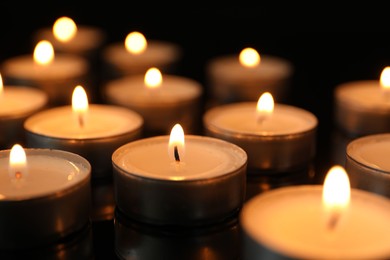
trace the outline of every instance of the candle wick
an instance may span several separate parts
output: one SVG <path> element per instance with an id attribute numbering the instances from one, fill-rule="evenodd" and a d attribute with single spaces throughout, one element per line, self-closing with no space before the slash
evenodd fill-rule
<path id="1" fill-rule="evenodd" d="M 332 213 L 330 217 L 328 223 L 328 229 L 330 230 L 334 230 L 336 226 L 339 221 L 340 217 L 340 214 L 338 213 Z"/>
<path id="2" fill-rule="evenodd" d="M 16 171 L 15 174 L 15 179 L 19 180 L 20 179 L 22 178 L 22 173 L 20 171 Z"/>
<path id="3" fill-rule="evenodd" d="M 174 146 L 174 154 L 175 160 L 176 162 L 180 162 L 180 158 L 178 150 L 178 147 L 176 146 Z"/>
<path id="4" fill-rule="evenodd" d="M 81 128 L 85 127 L 84 126 L 84 119 L 81 113 L 80 115 L 79 113 L 78 117 L 78 121 Z"/>

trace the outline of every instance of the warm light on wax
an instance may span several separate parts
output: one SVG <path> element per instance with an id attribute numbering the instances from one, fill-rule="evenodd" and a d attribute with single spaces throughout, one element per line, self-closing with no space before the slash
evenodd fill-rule
<path id="1" fill-rule="evenodd" d="M 75 87 L 75 88 L 72 95 L 72 110 L 77 117 L 80 127 L 83 127 L 85 123 L 87 112 L 88 114 L 88 107 L 89 107 L 87 94 L 82 86 L 79 85 Z"/>
<path id="2" fill-rule="evenodd" d="M 258 100 L 256 108 L 256 114 L 257 122 L 261 123 L 263 121 L 267 118 L 273 113 L 274 109 L 274 102 L 272 94 L 268 92 L 266 92 L 262 94 Z"/>
<path id="3" fill-rule="evenodd" d="M 26 154 L 22 146 L 18 144 L 14 144 L 10 152 L 9 163 L 9 175 L 13 180 L 17 180 L 21 179 L 27 175 L 27 163 Z"/>
<path id="4" fill-rule="evenodd" d="M 168 149 L 168 153 L 171 159 L 177 162 L 181 162 L 183 160 L 185 152 L 185 140 L 184 131 L 181 125 L 179 124 L 175 124 L 171 131 L 169 140 Z"/>
<path id="5" fill-rule="evenodd" d="M 246 67 L 254 67 L 259 65 L 260 63 L 260 56 L 258 52 L 255 49 L 251 48 L 245 48 L 240 52 L 239 57 L 240 64 Z"/>
<path id="6" fill-rule="evenodd" d="M 52 45 L 49 41 L 43 40 L 39 42 L 38 42 L 34 50 L 33 56 L 34 58 L 34 60 L 37 64 L 44 65 L 50 64 L 54 59 L 54 50 Z"/>
<path id="7" fill-rule="evenodd" d="M 350 188 L 350 184 L 348 176 L 346 172 L 342 166 L 334 165 L 328 172 L 325 179 L 323 188 L 322 199 L 325 211 L 329 214 L 329 218 L 327 220 L 329 229 L 331 229 L 337 224 L 338 220 L 349 205 L 351 193 Z"/>
<path id="8" fill-rule="evenodd" d="M 147 47 L 147 43 L 146 39 L 142 33 L 138 32 L 135 31 L 128 34 L 125 40 L 125 46 L 127 51 L 133 54 L 139 54 L 145 51 L 146 47 Z"/>
<path id="9" fill-rule="evenodd" d="M 153 67 L 153 68 L 148 69 L 146 73 L 145 72 L 144 82 L 147 88 L 150 89 L 155 89 L 159 87 L 162 83 L 162 75 L 159 69 Z"/>
<path id="10" fill-rule="evenodd" d="M 62 42 L 67 42 L 74 38 L 77 32 L 77 27 L 75 23 L 71 18 L 67 17 L 59 17 L 55 22 L 52 30 L 54 35 L 56 39 Z"/>

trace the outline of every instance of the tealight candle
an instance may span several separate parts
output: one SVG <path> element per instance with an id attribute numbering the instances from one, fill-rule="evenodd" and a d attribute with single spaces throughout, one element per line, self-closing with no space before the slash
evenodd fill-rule
<path id="1" fill-rule="evenodd" d="M 253 198 L 245 204 L 241 212 L 240 220 L 243 232 L 243 259 L 253 260 L 258 259 L 388 259 L 390 255 L 390 248 L 388 242 L 390 210 L 390 200 L 385 197 L 365 191 L 356 189 L 350 189 L 348 177 L 344 169 L 337 165 L 332 167 L 327 175 L 323 186 L 319 185 L 302 185 L 279 188 L 259 195 Z"/>
<path id="2" fill-rule="evenodd" d="M 379 80 L 363 80 L 344 83 L 336 87 L 334 92 L 335 104 L 334 115 L 336 127 L 333 132 L 332 157 L 335 162 L 345 165 L 346 161 L 345 154 L 346 148 L 349 142 L 358 137 L 373 134 L 385 133 L 390 131 L 390 67 L 385 67 L 382 72 Z"/>
<path id="3" fill-rule="evenodd" d="M 185 226 L 195 226 L 217 222 L 239 211 L 244 201 L 247 155 L 241 148 L 231 143 L 218 139 L 204 136 L 188 135 L 184 136 L 183 128 L 178 124 L 173 127 L 170 135 L 145 138 L 131 142 L 120 147 L 114 152 L 112 157 L 114 172 L 114 189 L 117 208 L 128 217 L 146 223 L 160 225 Z"/>
<path id="4" fill-rule="evenodd" d="M 103 62 L 110 68 L 112 76 L 109 76 L 112 78 L 129 75 L 138 74 L 143 74 L 151 67 L 158 67 L 165 73 L 174 71 L 176 65 L 182 57 L 182 49 L 177 45 L 170 42 L 159 40 L 147 40 L 141 32 L 133 31 L 128 34 L 124 42 L 118 43 L 112 43 L 103 49 L 102 58 Z"/>
<path id="5" fill-rule="evenodd" d="M 25 86 L 4 86 L 1 75 L 0 76 L 0 149 L 8 149 L 15 143 L 19 143 L 23 144 L 25 142 L 24 137 L 24 131 L 23 124 L 26 118 L 39 111 L 44 109 L 47 106 L 48 100 L 46 93 L 36 88 Z"/>
<path id="6" fill-rule="evenodd" d="M 274 104 L 273 96 L 269 92 L 265 92 L 260 97 L 257 102 L 240 102 L 222 105 L 210 109 L 204 114 L 203 119 L 206 135 L 219 138 L 236 144 L 244 149 L 248 155 L 248 173 L 254 174 L 263 173 L 271 173 L 286 172 L 304 168 L 308 166 L 314 157 L 316 141 L 317 118 L 310 112 L 300 108 L 283 104 Z"/>
<path id="7" fill-rule="evenodd" d="M 48 41 L 42 40 L 35 47 L 33 56 L 29 55 L 22 55 L 11 58 L 3 62 L 1 68 L 5 82 L 10 85 L 22 85 L 33 86 L 41 89 L 47 93 L 49 100 L 49 105 L 54 106 L 64 104 L 68 102 L 72 94 L 71 87 L 80 84 L 88 83 L 89 63 L 82 57 L 70 54 L 55 54 L 52 44 Z"/>
<path id="8" fill-rule="evenodd" d="M 42 28 L 36 31 L 33 36 L 34 41 L 38 42 L 44 39 L 50 41 L 57 52 L 69 53 L 86 56 L 88 57 L 92 53 L 98 50 L 104 43 L 106 36 L 104 32 L 99 28 L 93 26 L 76 24 L 72 17 L 62 16 L 55 20 L 51 28 Z"/>
<path id="9" fill-rule="evenodd" d="M 335 90 L 335 101 L 336 105 L 335 110 L 335 116 L 336 124 L 348 135 L 353 137 L 371 134 L 375 134 L 390 131 L 390 67 L 386 67 L 381 74 L 380 80 L 366 80 L 349 82 L 339 85 Z"/>
<path id="10" fill-rule="evenodd" d="M 351 178 L 351 186 L 362 189 L 390 197 L 390 164 L 389 160 L 390 152 L 390 133 L 384 133 L 382 134 L 376 134 L 360 137 L 353 140 L 347 145 L 345 166 Z"/>
<path id="11" fill-rule="evenodd" d="M 227 55 L 211 59 L 208 63 L 206 69 L 208 85 L 210 86 L 212 99 L 218 104 L 245 101 L 255 101 L 259 93 L 266 92 L 271 92 L 277 100 L 282 100 L 286 99 L 291 78 L 293 71 L 293 67 L 291 63 L 283 58 L 264 54 L 260 55 L 254 48 L 249 47 L 243 49 L 239 55 Z"/>
<path id="12" fill-rule="evenodd" d="M 203 92 L 201 84 L 192 79 L 180 76 L 170 75 L 162 75 L 159 69 L 153 67 L 148 69 L 144 76 L 140 75 L 132 75 L 113 80 L 107 83 L 104 87 L 105 100 L 108 103 L 127 107 L 137 112 L 144 118 L 145 124 L 145 135 L 150 136 L 163 134 L 168 134 L 175 123 L 179 123 L 187 133 L 196 133 L 199 129 L 201 99 Z"/>
<path id="13" fill-rule="evenodd" d="M 108 177 L 112 176 L 112 169 L 111 158 L 112 152 L 120 146 L 139 137 L 142 133 L 143 119 L 139 114 L 126 108 L 116 106 L 100 104 L 88 104 L 86 93 L 82 86 L 75 86 L 73 95 L 72 106 L 64 106 L 56 107 L 42 111 L 31 116 L 25 121 L 24 127 L 26 131 L 26 142 L 29 147 L 60 149 L 76 153 L 86 158 L 92 164 L 92 178 Z"/>
<path id="14" fill-rule="evenodd" d="M 31 248 L 50 244 L 56 242 L 65 237 L 82 229 L 89 223 L 90 203 L 90 182 L 91 166 L 86 159 L 76 154 L 64 151 L 51 149 L 24 149 L 16 143 L 11 150 L 0 150 L 0 209 L 2 213 L 0 217 L 0 227 L 2 231 L 0 235 L 0 246 L 2 250 L 27 248 Z"/>

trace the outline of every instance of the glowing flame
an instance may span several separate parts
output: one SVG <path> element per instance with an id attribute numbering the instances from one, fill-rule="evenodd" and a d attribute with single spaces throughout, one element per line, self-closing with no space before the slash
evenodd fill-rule
<path id="1" fill-rule="evenodd" d="M 80 127 L 84 126 L 86 120 L 86 116 L 88 112 L 88 105 L 89 107 L 87 95 L 83 87 L 79 85 L 75 87 L 75 88 L 72 95 L 72 110 L 77 117 Z"/>
<path id="2" fill-rule="evenodd" d="M 145 75 L 144 80 L 146 87 L 152 89 L 158 88 L 161 85 L 162 81 L 162 76 L 161 71 L 154 67 L 149 69 L 148 70 Z"/>
<path id="3" fill-rule="evenodd" d="M 38 42 L 34 50 L 34 54 L 33 54 L 35 62 L 41 65 L 45 65 L 49 64 L 53 61 L 54 57 L 54 50 L 52 45 L 49 41 L 45 40 L 41 40 L 43 41 Z"/>
<path id="4" fill-rule="evenodd" d="M 139 54 L 143 52 L 144 52 L 147 47 L 147 43 L 146 39 L 142 33 L 138 32 L 132 32 L 128 34 L 125 40 L 125 46 L 127 50 L 128 51 L 133 54 Z"/>
<path id="5" fill-rule="evenodd" d="M 388 66 L 383 69 L 383 70 L 380 77 L 380 84 L 382 89 L 386 95 L 390 95 L 389 93 L 390 91 L 390 66 Z"/>
<path id="6" fill-rule="evenodd" d="M 75 23 L 71 18 L 67 17 L 59 17 L 55 22 L 52 30 L 54 35 L 56 39 L 63 42 L 67 42 L 74 38 L 77 32 L 77 27 Z"/>
<path id="7" fill-rule="evenodd" d="M 258 100 L 257 105 L 256 111 L 257 119 L 258 122 L 261 122 L 267 118 L 273 113 L 274 107 L 274 103 L 273 96 L 268 92 L 264 92 L 260 97 Z"/>
<path id="8" fill-rule="evenodd" d="M 255 49 L 251 48 L 246 48 L 242 50 L 239 55 L 239 60 L 242 65 L 248 67 L 254 67 L 259 65 L 260 63 L 260 56 L 258 52 Z"/>
<path id="9" fill-rule="evenodd" d="M 332 227 L 336 225 L 342 213 L 346 209 L 349 204 L 350 200 L 350 184 L 348 176 L 345 170 L 342 166 L 336 165 L 331 168 L 328 172 L 325 179 L 323 187 L 322 199 L 325 211 L 329 214 L 328 223 L 329 226 Z"/>
<path id="10" fill-rule="evenodd" d="M 0 98 L 3 94 L 4 90 L 3 82 L 1 74 L 0 75 Z"/>
<path id="11" fill-rule="evenodd" d="M 185 144 L 184 131 L 181 125 L 179 124 L 175 124 L 171 131 L 169 141 L 168 149 L 168 153 L 171 159 L 177 162 L 179 162 L 183 160 L 185 152 Z"/>
<path id="12" fill-rule="evenodd" d="M 23 178 L 23 177 L 27 175 L 27 161 L 25 152 L 21 145 L 17 144 L 15 144 L 12 148 L 10 152 L 9 161 L 9 175 L 11 179 L 19 180 Z"/>

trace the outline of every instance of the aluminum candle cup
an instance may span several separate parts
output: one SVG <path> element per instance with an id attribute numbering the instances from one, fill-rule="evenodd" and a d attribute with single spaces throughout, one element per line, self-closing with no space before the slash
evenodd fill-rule
<path id="1" fill-rule="evenodd" d="M 25 142 L 24 129 L 23 124 L 26 119 L 33 114 L 45 108 L 48 102 L 48 98 L 45 92 L 31 87 L 13 86 L 5 86 L 2 93 L 0 93 L 0 149 L 9 149 L 15 143 L 23 144 Z"/>
<path id="2" fill-rule="evenodd" d="M 385 197 L 362 190 L 352 189 L 351 193 L 350 204 L 333 229 L 329 228 L 322 202 L 322 185 L 302 185 L 276 189 L 256 196 L 246 203 L 241 211 L 240 221 L 243 235 L 243 260 L 278 259 L 388 259 L 390 255 L 390 249 L 388 239 L 390 228 L 388 221 L 390 217 L 390 201 Z"/>
<path id="3" fill-rule="evenodd" d="M 381 89 L 379 81 L 371 80 L 367 80 L 365 81 L 360 81 L 344 83 L 336 88 L 335 93 L 335 101 L 336 105 L 335 110 L 336 123 L 346 134 L 353 137 L 371 134 L 375 134 L 390 131 L 390 102 L 386 97 Z"/>
<path id="4" fill-rule="evenodd" d="M 114 172 L 114 189 L 117 208 L 125 215 L 130 218 L 136 219 L 144 223 L 159 225 L 192 226 L 214 223 L 235 213 L 241 208 L 245 198 L 246 169 L 247 157 L 245 151 L 233 144 L 215 138 L 189 135 L 185 141 L 185 157 L 179 162 L 170 159 L 167 153 L 169 136 L 163 136 L 151 137 L 131 142 L 119 148 L 114 152 L 112 157 Z"/>
<path id="5" fill-rule="evenodd" d="M 0 225 L 0 246 L 2 250 L 6 250 L 37 247 L 53 243 L 71 234 L 80 230 L 89 222 L 90 204 L 90 182 L 91 166 L 86 159 L 78 155 L 65 151 L 46 149 L 25 149 L 27 161 L 26 172 L 22 172 L 22 177 L 10 176 L 12 171 L 8 175 L 10 150 L 0 150 L 0 184 Z"/>
<path id="6" fill-rule="evenodd" d="M 134 75 L 111 81 L 107 83 L 104 90 L 107 102 L 113 104 L 127 107 L 139 113 L 144 119 L 144 128 L 146 136 L 152 136 L 169 134 L 172 127 L 175 123 L 180 123 L 186 132 L 192 134 L 197 133 L 199 127 L 201 104 L 201 99 L 203 92 L 201 84 L 189 78 L 171 75 L 163 75 L 162 84 L 156 89 L 151 89 L 146 86 L 143 75 Z"/>
<path id="7" fill-rule="evenodd" d="M 256 118 L 256 102 L 240 102 L 238 103 L 221 105 L 208 110 L 203 117 L 204 126 L 206 135 L 217 138 L 236 144 L 245 150 L 248 155 L 248 173 L 253 174 L 276 173 L 296 171 L 308 168 L 314 157 L 315 153 L 317 121 L 316 117 L 311 113 L 305 110 L 292 106 L 280 104 L 276 104 L 273 113 L 260 124 L 258 122 Z"/>
<path id="8" fill-rule="evenodd" d="M 347 145 L 346 154 L 346 165 L 345 165 L 351 180 L 351 186 L 390 197 L 390 134 L 377 134 L 361 137 L 353 140 Z"/>
<path id="9" fill-rule="evenodd" d="M 114 43 L 104 48 L 102 54 L 102 60 L 110 72 L 111 78 L 114 78 L 128 75 L 143 74 L 151 67 L 156 67 L 165 72 L 173 72 L 176 68 L 176 66 L 182 56 L 182 51 L 180 47 L 174 43 L 157 40 L 149 40 L 146 48 L 144 52 L 137 54 L 130 53 L 126 48 L 124 43 Z"/>
<path id="10" fill-rule="evenodd" d="M 261 55 L 261 60 L 259 65 L 255 67 L 246 67 L 241 64 L 237 55 L 228 55 L 215 58 L 209 61 L 206 71 L 209 84 L 213 98 L 220 104 L 235 102 L 250 101 L 255 101 L 259 94 L 263 92 L 271 92 L 277 100 L 284 100 L 287 96 L 293 71 L 293 67 L 290 62 L 282 58 L 269 55 Z"/>
<path id="11" fill-rule="evenodd" d="M 2 71 L 4 77 L 4 81 L 11 85 L 20 85 L 37 87 L 47 93 L 50 106 L 64 105 L 68 103 L 71 98 L 74 86 L 80 84 L 87 86 L 89 86 L 89 76 L 88 76 L 90 68 L 86 59 L 79 56 L 68 54 L 57 54 L 51 64 L 45 65 L 40 65 L 35 63 L 32 55 L 23 55 L 11 58 L 3 62 L 0 71 Z"/>
<path id="12" fill-rule="evenodd" d="M 24 125 L 26 132 L 26 142 L 29 147 L 42 148 L 48 148 L 64 150 L 76 153 L 86 158 L 92 164 L 92 178 L 112 178 L 112 168 L 111 157 L 115 149 L 128 142 L 136 139 L 140 137 L 142 132 L 143 119 L 139 114 L 126 108 L 108 105 L 90 104 L 87 120 L 81 128 L 72 110 L 72 106 L 65 106 L 57 107 L 42 111 L 30 117 L 26 120 Z"/>

